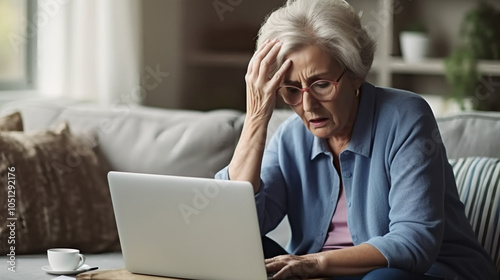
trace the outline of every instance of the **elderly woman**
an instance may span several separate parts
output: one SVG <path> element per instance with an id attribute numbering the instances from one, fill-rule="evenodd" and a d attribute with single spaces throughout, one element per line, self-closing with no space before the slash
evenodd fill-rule
<path id="1" fill-rule="evenodd" d="M 266 260 L 267 271 L 274 273 L 274 279 L 295 278 L 334 277 L 338 279 L 497 279 L 493 263 L 477 241 L 464 213 L 464 207 L 459 199 L 452 169 L 448 163 L 435 119 L 427 103 L 418 95 L 401 90 L 376 87 L 364 81 L 372 63 L 375 45 L 361 25 L 359 18 L 349 4 L 341 0 L 293 0 L 270 15 L 260 30 L 256 51 L 248 66 L 246 77 L 247 89 L 247 114 L 242 133 L 231 163 L 215 176 L 220 179 L 245 180 L 253 184 L 261 231 L 264 235 L 276 227 L 287 214 L 293 235 L 287 249 L 290 255 L 280 255 Z M 265 148 L 268 124 L 278 97 L 283 99 L 296 113 L 281 125 Z"/>

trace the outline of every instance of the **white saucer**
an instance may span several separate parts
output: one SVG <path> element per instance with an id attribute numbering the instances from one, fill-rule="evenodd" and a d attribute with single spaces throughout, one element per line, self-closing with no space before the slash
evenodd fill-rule
<path id="1" fill-rule="evenodd" d="M 52 268 L 48 265 L 42 266 L 42 270 L 43 270 L 50 274 L 59 275 L 72 275 L 84 272 L 90 269 L 91 268 L 89 265 L 85 264 L 75 270 L 65 271 L 58 271 L 52 270 Z"/>

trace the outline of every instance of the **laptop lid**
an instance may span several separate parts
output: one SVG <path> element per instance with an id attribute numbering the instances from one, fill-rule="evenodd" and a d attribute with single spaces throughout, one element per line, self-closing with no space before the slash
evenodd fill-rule
<path id="1" fill-rule="evenodd" d="M 111 195 L 125 266 L 130 272 L 144 274 L 193 279 L 242 280 L 267 279 L 257 215 L 252 185 L 248 182 L 234 181 L 224 181 L 212 179 L 117 172 L 109 172 L 108 178 Z"/>

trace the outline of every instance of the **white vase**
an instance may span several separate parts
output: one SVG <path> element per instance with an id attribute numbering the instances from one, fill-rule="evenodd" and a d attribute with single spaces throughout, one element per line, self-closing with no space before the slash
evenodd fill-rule
<path id="1" fill-rule="evenodd" d="M 427 34 L 420 32 L 404 31 L 400 33 L 400 41 L 402 54 L 404 61 L 409 62 L 417 62 L 421 61 L 428 55 L 429 47 L 429 38 Z"/>

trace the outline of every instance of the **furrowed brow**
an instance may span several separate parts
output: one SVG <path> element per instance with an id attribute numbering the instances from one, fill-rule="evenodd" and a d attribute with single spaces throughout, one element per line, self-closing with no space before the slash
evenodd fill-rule
<path id="1" fill-rule="evenodd" d="M 323 73 L 318 73 L 311 76 L 307 78 L 307 81 L 308 85 L 317 80 L 325 79 L 324 78 L 325 76 L 330 74 L 330 72 L 321 72 Z M 284 84 L 291 85 L 301 85 L 301 82 L 296 80 L 284 80 Z"/>

